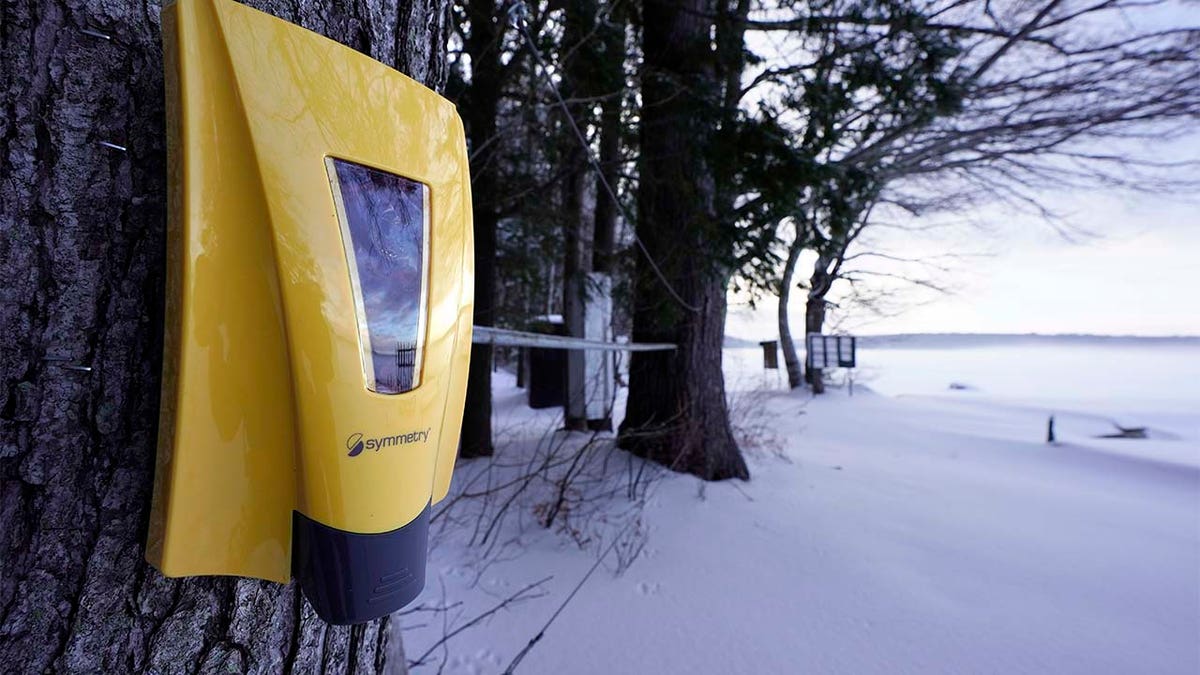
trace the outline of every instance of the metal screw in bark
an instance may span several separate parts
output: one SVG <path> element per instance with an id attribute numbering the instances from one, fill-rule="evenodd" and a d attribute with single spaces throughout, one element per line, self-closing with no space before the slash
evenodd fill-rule
<path id="1" fill-rule="evenodd" d="M 90 29 L 85 28 L 80 30 L 81 33 L 108 41 L 112 40 L 112 36 Z"/>
<path id="2" fill-rule="evenodd" d="M 75 364 L 65 363 L 71 359 L 69 357 L 51 356 L 46 356 L 42 360 L 63 369 L 81 372 L 90 372 L 94 369 L 90 366 L 86 366 Z"/>

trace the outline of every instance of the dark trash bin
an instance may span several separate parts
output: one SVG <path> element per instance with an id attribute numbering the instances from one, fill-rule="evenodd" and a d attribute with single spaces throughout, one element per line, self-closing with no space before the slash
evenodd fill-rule
<path id="1" fill-rule="evenodd" d="M 773 340 L 771 341 L 761 341 L 759 343 L 763 350 L 764 364 L 764 369 L 778 369 L 778 342 Z"/>
<path id="2" fill-rule="evenodd" d="M 528 361 L 528 403 L 531 408 L 538 409 L 561 406 L 565 403 L 567 352 L 562 349 L 552 349 L 532 347 L 525 349 Z M 530 328 L 531 332 L 562 336 L 566 334 L 565 324 L 560 317 L 550 317 L 531 322 Z"/>

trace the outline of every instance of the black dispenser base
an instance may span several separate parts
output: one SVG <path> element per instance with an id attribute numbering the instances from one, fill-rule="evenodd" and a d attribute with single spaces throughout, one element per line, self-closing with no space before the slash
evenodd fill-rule
<path id="1" fill-rule="evenodd" d="M 330 527 L 313 520 L 298 512 L 293 512 L 293 575 L 317 614 L 328 623 L 343 625 L 367 622 L 397 611 L 415 598 L 424 587 L 430 510 L 428 504 L 417 518 L 396 530 L 375 534 L 353 533 Z"/>

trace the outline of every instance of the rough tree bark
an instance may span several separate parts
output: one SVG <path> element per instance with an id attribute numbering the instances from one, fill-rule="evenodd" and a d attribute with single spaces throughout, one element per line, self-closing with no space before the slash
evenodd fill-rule
<path id="1" fill-rule="evenodd" d="M 623 32 L 615 30 L 596 0 L 568 0 L 565 4 L 560 59 L 563 74 L 561 89 L 574 123 L 564 120 L 560 128 L 569 173 L 563 182 L 563 315 L 567 336 L 586 338 L 585 317 L 589 305 L 595 306 L 597 288 L 588 288 L 588 274 L 594 270 L 596 239 L 609 250 L 600 255 L 606 265 L 612 246 L 615 208 L 595 172 L 591 158 L 576 133 L 576 128 L 585 135 L 597 122 L 596 101 L 616 100 L 616 131 L 609 124 L 608 133 L 619 136 L 624 61 Z M 566 352 L 567 372 L 564 426 L 572 430 L 586 430 L 588 421 L 587 407 L 589 392 L 594 392 L 595 385 L 587 381 L 589 374 L 584 350 L 570 350 Z M 606 139 L 600 137 L 601 152 L 613 154 L 619 150 L 619 138 Z M 596 191 L 594 206 L 589 209 L 588 196 L 593 187 Z M 596 227 L 610 228 L 604 233 L 596 233 Z M 597 220 L 602 215 L 609 220 L 602 224 Z"/>
<path id="2" fill-rule="evenodd" d="M 796 240 L 790 245 L 787 259 L 781 276 L 779 290 L 779 302 L 777 316 L 781 347 L 783 352 L 789 387 L 793 389 L 801 387 L 804 382 L 803 370 L 791 332 L 789 314 L 789 305 L 793 276 L 803 249 L 802 239 L 798 230 Z"/>
<path id="3" fill-rule="evenodd" d="M 328 626 L 315 615 L 294 586 L 228 578 L 166 579 L 143 562 L 143 545 L 152 486 L 159 395 L 166 192 L 162 60 L 157 3 L 17 0 L 0 5 L 0 86 L 4 87 L 0 134 L 0 378 L 0 672 L 402 672 L 405 668 L 398 625 L 387 618 L 354 628 Z M 440 0 L 360 0 L 356 2 L 259 0 L 250 4 L 346 43 L 438 89 L 445 78 L 446 2 Z M 127 152 L 101 145 L 101 141 L 127 147 Z"/>
<path id="4" fill-rule="evenodd" d="M 585 307 L 587 300 L 586 276 L 590 269 L 590 214 L 585 207 L 586 179 L 589 174 L 581 150 L 575 149 L 567 155 L 575 167 L 566 178 L 563 220 L 563 275 L 562 282 L 564 327 L 568 336 L 585 338 Z M 584 351 L 572 349 L 565 352 L 566 374 L 564 405 L 564 427 L 569 430 L 587 430 L 586 402 L 587 398 L 586 365 Z"/>
<path id="5" fill-rule="evenodd" d="M 495 326 L 496 286 L 495 280 L 496 234 L 498 225 L 499 173 L 494 163 L 503 67 L 500 60 L 504 26 L 497 0 L 466 0 L 466 11 L 470 26 L 465 38 L 465 49 L 471 59 L 471 78 L 462 96 L 461 110 L 471 155 L 472 189 L 475 263 L 474 325 Z M 491 379 L 493 350 L 490 345 L 480 344 L 472 347 L 461 439 L 460 456 L 468 458 L 493 455 Z"/>
<path id="6" fill-rule="evenodd" d="M 714 171 L 707 154 L 716 130 L 720 80 L 710 39 L 716 7 L 714 0 L 647 0 L 643 6 L 642 109 L 638 235 L 648 254 L 638 257 L 632 339 L 637 342 L 672 342 L 678 346 L 674 352 L 636 352 L 631 360 L 627 413 L 621 428 L 620 446 L 636 454 L 706 479 L 749 478 L 749 472 L 731 432 L 721 365 L 728 273 L 721 265 L 723 241 L 716 215 Z M 667 281 L 660 279 L 648 260 L 656 261 Z"/>
<path id="7" fill-rule="evenodd" d="M 609 195 L 605 183 L 615 191 L 619 189 L 619 182 L 621 174 L 624 96 L 625 82 L 625 42 L 626 8 L 619 2 L 609 4 L 609 13 L 597 29 L 600 52 L 604 57 L 597 65 L 597 91 L 604 95 L 599 114 L 599 151 L 600 173 L 596 175 L 594 188 L 596 196 L 592 258 L 592 268 L 597 273 L 614 274 L 615 241 L 620 207 Z"/>
<path id="8" fill-rule="evenodd" d="M 563 72 L 561 90 L 565 99 L 588 101 L 569 106 L 569 112 L 574 122 L 563 120 L 559 127 L 565 160 L 569 171 L 562 184 L 563 277 L 562 282 L 564 327 L 568 336 L 585 338 L 585 307 L 587 300 L 586 275 L 591 269 L 590 245 L 593 213 L 585 207 L 591 168 L 586 152 L 575 133 L 575 129 L 586 130 L 593 121 L 592 103 L 588 99 L 596 94 L 593 83 L 597 57 L 595 45 L 599 43 L 594 36 L 597 7 L 596 0 L 570 0 L 565 3 L 564 22 L 560 61 Z M 565 355 L 566 373 L 564 408 L 564 427 L 571 430 L 586 430 L 586 407 L 587 393 L 585 355 L 582 350 L 568 350 Z"/>
<path id="9" fill-rule="evenodd" d="M 809 292 L 806 299 L 805 325 L 806 341 L 809 334 L 818 334 L 822 333 L 827 307 L 826 297 L 835 278 L 830 269 L 834 262 L 833 258 L 823 253 L 818 256 L 810 281 Z M 807 368 L 805 372 L 805 379 L 811 387 L 814 394 L 824 393 L 823 369 L 817 368 Z"/>

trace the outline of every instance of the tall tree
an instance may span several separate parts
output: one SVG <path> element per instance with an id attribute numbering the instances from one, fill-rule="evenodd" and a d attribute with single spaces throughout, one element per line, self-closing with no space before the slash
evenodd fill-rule
<path id="1" fill-rule="evenodd" d="M 161 356 L 166 188 L 163 67 L 158 10 L 153 3 L 15 0 L 0 10 L 0 84 L 4 93 L 0 137 L 0 326 L 0 529 L 0 672 L 401 672 L 405 669 L 397 623 L 387 618 L 351 628 L 326 625 L 312 612 L 295 586 L 232 578 L 167 579 L 143 562 L 143 548 L 154 470 Z M 437 89 L 444 80 L 446 7 L 442 0 L 364 0 L 352 3 L 257 0 L 250 4 L 344 42 Z"/>
<path id="2" fill-rule="evenodd" d="M 797 355 L 794 337 L 791 332 L 788 310 L 791 293 L 791 282 L 801 254 L 804 249 L 803 240 L 805 236 L 803 226 L 797 223 L 794 240 L 788 245 L 788 253 L 783 266 L 778 287 L 777 323 L 780 337 L 780 345 L 784 358 L 789 386 L 794 389 L 800 387 L 803 382 L 803 369 Z"/>
<path id="3" fill-rule="evenodd" d="M 790 387 L 802 384 L 800 364 L 790 330 L 789 311 L 793 275 L 803 249 L 815 249 L 818 255 L 806 293 L 805 334 L 819 333 L 824 325 L 828 289 L 838 273 L 831 260 L 838 259 L 838 245 L 859 223 L 859 216 L 876 195 L 880 185 L 874 174 L 861 167 L 837 164 L 846 149 L 874 139 L 901 124 L 919 123 L 958 106 L 957 72 L 952 66 L 957 52 L 953 31 L 929 20 L 937 12 L 927 5 L 879 0 L 814 0 L 809 3 L 813 22 L 798 21 L 794 35 L 814 56 L 766 67 L 751 86 L 787 86 L 788 92 L 761 106 L 804 112 L 790 116 L 777 109 L 771 112 L 790 131 L 778 134 L 808 163 L 800 180 L 805 187 L 798 195 L 791 217 L 796 226 L 796 236 L 790 241 L 782 275 L 774 285 L 779 293 L 778 323 Z M 819 394 L 824 383 L 818 370 L 805 370 L 803 376 Z"/>
<path id="4" fill-rule="evenodd" d="M 624 98 L 624 66 L 625 62 L 623 8 L 620 0 L 603 5 L 595 0 L 570 0 L 564 5 L 562 37 L 558 49 L 565 117 L 558 130 L 563 152 L 562 211 L 563 275 L 562 304 L 566 335 L 586 338 L 585 317 L 609 299 L 598 297 L 608 291 L 588 282 L 592 272 L 610 273 L 618 208 L 609 192 L 617 190 L 620 164 L 621 111 Z M 587 426 L 589 398 L 605 388 L 588 379 L 598 377 L 583 350 L 569 350 L 566 355 L 565 427 L 580 430 Z M 600 146 L 599 160 L 592 151 L 594 144 Z"/>
<path id="5" fill-rule="evenodd" d="M 715 0 L 647 0 L 643 5 L 642 29 L 644 58 L 641 70 L 641 113 L 637 236 L 640 241 L 633 314 L 634 342 L 672 342 L 678 346 L 674 352 L 635 352 L 631 360 L 628 405 L 620 436 L 621 446 L 636 454 L 706 479 L 749 478 L 748 469 L 732 434 L 726 400 L 722 358 L 731 239 L 717 214 L 716 178 L 710 155 L 719 123 L 722 79 L 711 38 L 716 10 Z"/>
<path id="6" fill-rule="evenodd" d="M 589 178 L 593 178 L 590 158 L 591 140 L 585 135 L 595 122 L 595 105 L 605 93 L 598 90 L 598 78 L 605 55 L 601 53 L 602 42 L 596 34 L 600 8 L 597 0 L 566 0 L 563 21 L 563 34 L 559 52 L 562 71 L 562 94 L 570 101 L 565 112 L 571 116 L 559 126 L 566 173 L 562 183 L 563 297 L 563 317 L 567 336 L 585 337 L 585 306 L 588 301 L 587 275 L 591 270 L 591 244 L 594 209 L 588 209 Z M 583 350 L 569 350 L 566 354 L 566 380 L 564 422 L 567 429 L 581 430 L 586 428 L 587 379 L 585 356 Z M 618 53 L 609 56 L 620 59 L 622 55 Z"/>
<path id="7" fill-rule="evenodd" d="M 504 41 L 507 23 L 498 0 L 465 0 L 464 48 L 470 60 L 470 78 L 461 96 L 461 109 L 471 155 L 473 218 L 475 250 L 475 290 L 474 323 L 481 326 L 495 326 L 497 232 L 499 223 L 500 177 L 495 161 L 499 142 L 498 116 L 502 93 Z M 494 349 L 485 343 L 473 346 L 470 358 L 466 404 L 463 421 L 460 454 L 464 457 L 487 456 L 493 454 L 491 421 L 492 413 L 491 373 Z"/>
<path id="8" fill-rule="evenodd" d="M 612 275 L 615 270 L 616 235 L 621 205 L 614 200 L 608 189 L 616 193 L 619 189 L 623 156 L 622 151 L 624 128 L 622 116 L 626 106 L 626 91 L 625 70 L 627 5 L 621 0 L 612 0 L 609 4 L 609 11 L 598 27 L 599 50 L 604 59 L 597 65 L 595 86 L 597 91 L 603 94 L 599 116 L 599 153 L 600 171 L 595 177 L 596 204 L 594 218 L 593 255 L 592 266 L 595 272 Z"/>
<path id="9" fill-rule="evenodd" d="M 750 30 L 781 31 L 810 46 L 798 62 L 774 64 L 755 77 L 752 85 L 801 92 L 793 103 L 786 95 L 776 97 L 801 114 L 790 118 L 797 153 L 813 158 L 811 187 L 801 201 L 808 234 L 790 246 L 811 249 L 818 255 L 807 284 L 805 331 L 820 332 L 825 324 L 830 290 L 851 271 L 844 263 L 863 233 L 872 227 L 871 210 L 879 205 L 917 216 L 941 209 L 970 209 L 990 200 L 1038 205 L 1049 187 L 1112 186 L 1162 190 L 1182 184 L 1167 177 L 1180 165 L 1146 156 L 1126 141 L 1141 138 L 1171 138 L 1192 129 L 1200 110 L 1200 89 L 1188 85 L 1200 76 L 1200 57 L 1194 47 L 1200 31 L 1193 27 L 1154 28 L 1153 21 L 1132 21 L 1132 11 L 1147 13 L 1172 4 L 1166 0 L 1130 5 L 1119 0 L 1043 0 L 1032 3 L 947 0 L 916 5 L 886 1 L 810 0 L 797 17 L 747 22 Z M 790 289 L 792 265 L 774 287 Z M 815 389 L 821 387 L 820 372 L 806 373 Z M 780 323 L 786 323 L 787 304 L 780 305 Z"/>

